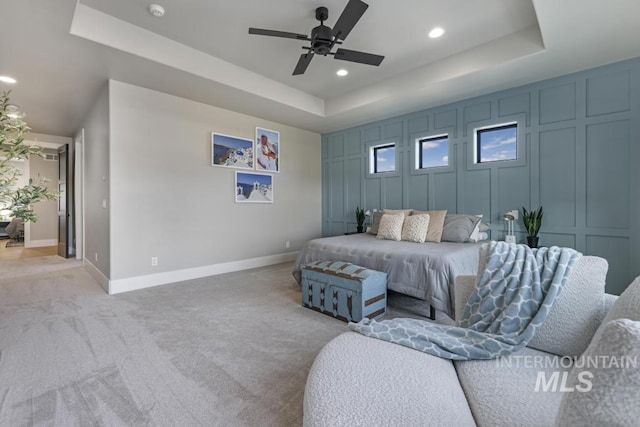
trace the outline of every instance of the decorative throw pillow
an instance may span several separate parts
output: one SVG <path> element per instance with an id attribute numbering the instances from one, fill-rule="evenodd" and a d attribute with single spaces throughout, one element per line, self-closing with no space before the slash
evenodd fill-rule
<path id="1" fill-rule="evenodd" d="M 403 223 L 405 216 L 403 212 L 395 214 L 383 214 L 381 219 L 377 236 L 378 239 L 383 239 L 399 241 L 401 240 Z"/>
<path id="2" fill-rule="evenodd" d="M 593 340 L 598 339 L 600 334 L 601 334 L 605 324 L 613 320 L 624 318 L 630 319 L 636 321 L 640 321 L 640 276 L 638 276 L 625 290 L 616 300 L 612 308 L 608 312 L 595 334 Z"/>
<path id="3" fill-rule="evenodd" d="M 480 232 L 481 232 L 480 228 L 482 224 L 482 220 L 483 216 L 482 214 L 478 215 L 474 215 L 480 219 L 474 228 L 468 240 L 468 241 L 473 242 L 477 242 L 481 240 L 487 240 L 485 239 L 481 239 L 480 236 Z"/>
<path id="4" fill-rule="evenodd" d="M 636 321 L 640 321 L 640 276 L 638 276 L 624 291 L 618 298 L 611 309 L 605 317 L 603 323 L 620 318 L 627 318 Z"/>
<path id="5" fill-rule="evenodd" d="M 413 209 L 403 209 L 399 210 L 389 209 L 383 209 L 383 213 L 390 214 L 404 213 L 405 217 L 412 215 Z"/>
<path id="6" fill-rule="evenodd" d="M 481 219 L 474 215 L 458 214 L 446 214 L 441 240 L 443 241 L 463 243 L 464 242 L 469 241 L 474 230 L 481 220 Z"/>
<path id="7" fill-rule="evenodd" d="M 428 214 L 430 218 L 426 241 L 431 242 L 439 243 L 441 240 L 444 225 L 445 217 L 448 211 L 444 210 L 432 211 L 417 211 L 413 210 L 412 215 Z"/>
<path id="8" fill-rule="evenodd" d="M 603 324 L 601 335 L 595 337 L 587 349 L 570 372 L 566 386 L 573 392 L 563 393 L 556 421 L 556 426 L 602 426 L 606 425 L 627 426 L 636 426 L 640 417 L 640 409 L 637 392 L 640 388 L 640 368 L 634 365 L 640 351 L 640 322 L 624 319 L 619 319 Z"/>
<path id="9" fill-rule="evenodd" d="M 486 232 L 479 231 L 477 237 L 477 242 L 484 241 L 489 239 L 489 234 Z"/>
<path id="10" fill-rule="evenodd" d="M 426 239 L 429 225 L 430 218 L 428 214 L 423 214 L 421 215 L 413 215 L 405 218 L 403 225 L 401 238 L 403 241 L 407 241 L 419 243 L 424 243 Z"/>
<path id="11" fill-rule="evenodd" d="M 383 211 L 375 211 L 377 212 L 373 212 L 371 226 L 369 232 L 370 233 L 376 235 L 378 234 L 378 232 L 380 221 L 383 215 Z"/>

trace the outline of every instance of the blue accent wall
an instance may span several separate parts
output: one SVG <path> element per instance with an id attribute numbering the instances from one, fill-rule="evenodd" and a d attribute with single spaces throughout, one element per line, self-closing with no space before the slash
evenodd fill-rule
<path id="1" fill-rule="evenodd" d="M 355 230 L 355 206 L 367 209 L 382 208 L 446 209 L 453 213 L 483 214 L 486 221 L 491 223 L 491 239 L 502 240 L 507 226 L 501 217 L 507 210 L 544 206 L 545 215 L 540 235 L 541 246 L 570 246 L 588 255 L 597 255 L 608 259 L 607 291 L 618 295 L 640 272 L 640 89 L 640 58 L 638 58 L 410 114 L 322 135 L 323 176 L 323 235 L 328 236 Z M 518 122 L 518 161 L 477 164 L 473 162 L 474 128 L 514 121 Z M 420 137 L 449 133 L 449 167 L 415 170 L 415 140 Z M 396 143 L 396 172 L 383 175 L 370 175 L 368 147 L 390 142 Z M 524 242 L 526 236 L 520 218 L 516 227 L 519 242 Z"/>

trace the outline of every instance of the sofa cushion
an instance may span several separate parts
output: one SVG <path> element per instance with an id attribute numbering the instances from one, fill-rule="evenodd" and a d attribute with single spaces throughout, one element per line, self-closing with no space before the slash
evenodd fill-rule
<path id="1" fill-rule="evenodd" d="M 604 316 L 604 292 L 605 282 L 608 265 L 605 259 L 592 256 L 583 256 L 577 260 L 567 281 L 550 311 L 546 321 L 538 330 L 527 346 L 547 352 L 565 356 L 578 356 L 582 354 L 588 345 Z M 456 281 L 456 319 L 459 319 L 472 291 L 468 289 L 470 285 L 469 279 Z M 483 244 L 480 249 L 479 268 L 478 277 L 486 265 L 489 244 Z"/>
<path id="2" fill-rule="evenodd" d="M 606 276 L 608 268 L 607 260 L 592 256 L 584 256 L 577 260 L 565 285 L 556 300 L 544 324 L 539 328 L 534 337 L 529 343 L 529 347 L 564 356 L 579 356 L 584 352 L 604 317 L 604 300 Z"/>
<path id="3" fill-rule="evenodd" d="M 582 357 L 585 362 L 577 363 L 570 373 L 567 383 L 568 388 L 577 390 L 570 393 L 564 393 L 556 422 L 556 426 L 602 426 L 606 425 L 627 426 L 637 426 L 640 419 L 640 405 L 638 405 L 638 390 L 640 390 L 640 369 L 637 365 L 637 359 L 640 352 L 640 322 L 624 319 L 617 319 L 603 324 L 602 330 L 589 346 Z M 595 361 L 590 367 L 586 361 Z"/>
<path id="4" fill-rule="evenodd" d="M 364 336 L 354 332 L 347 332 L 330 341 L 317 356 L 308 376 L 304 398 L 304 426 L 394 425 L 403 426 L 436 425 L 475 426 L 466 398 L 461 388 L 452 362 L 398 345 Z"/>
<path id="5" fill-rule="evenodd" d="M 544 376 L 544 381 L 549 382 L 553 375 L 561 379 L 564 372 L 569 373 L 570 367 L 562 368 L 559 356 L 528 348 L 524 349 L 508 357 L 494 360 L 464 361 L 454 362 L 460 381 L 478 426 L 515 426 L 522 425 L 553 426 L 561 401 L 561 393 L 557 391 L 536 392 L 536 384 L 539 380 L 538 375 Z M 543 384 L 539 383 L 538 388 L 542 391 Z M 557 360 L 559 368 L 553 367 Z"/>
<path id="6" fill-rule="evenodd" d="M 602 324 L 603 327 L 608 322 L 616 319 L 625 318 L 640 322 L 640 276 L 638 276 L 625 290 L 617 299 L 607 314 Z"/>

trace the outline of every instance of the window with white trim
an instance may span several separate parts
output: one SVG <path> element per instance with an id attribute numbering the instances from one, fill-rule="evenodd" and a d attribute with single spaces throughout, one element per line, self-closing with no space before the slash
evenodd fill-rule
<path id="1" fill-rule="evenodd" d="M 374 174 L 379 173 L 391 172 L 395 171 L 396 165 L 396 146 L 395 142 L 390 144 L 385 144 L 371 147 L 370 152 L 370 173 Z"/>
<path id="2" fill-rule="evenodd" d="M 416 140 L 416 169 L 422 169 L 436 167 L 445 167 L 449 165 L 449 146 L 448 135 L 443 135 L 420 138 Z"/>
<path id="3" fill-rule="evenodd" d="M 474 162 L 478 164 L 501 161 L 517 160 L 518 156 L 517 137 L 517 123 L 509 123 L 501 125 L 476 129 L 475 132 L 475 155 Z"/>

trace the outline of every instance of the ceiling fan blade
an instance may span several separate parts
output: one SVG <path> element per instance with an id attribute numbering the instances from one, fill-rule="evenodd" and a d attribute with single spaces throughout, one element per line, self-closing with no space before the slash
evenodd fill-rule
<path id="1" fill-rule="evenodd" d="M 349 0 L 349 2 L 342 13 L 332 30 L 333 36 L 340 40 L 344 40 L 348 35 L 367 9 L 369 5 L 360 0 Z"/>
<path id="2" fill-rule="evenodd" d="M 339 48 L 334 55 L 335 59 L 359 63 L 377 66 L 383 61 L 384 57 L 379 55 L 371 54 L 363 52 Z"/>
<path id="3" fill-rule="evenodd" d="M 308 53 L 304 54 L 301 55 L 299 60 L 294 70 L 293 75 L 297 75 L 304 74 L 310 62 L 314 55 L 313 51 Z"/>
<path id="4" fill-rule="evenodd" d="M 270 30 L 264 29 L 253 28 L 249 28 L 249 34 L 268 36 L 287 38 L 302 40 L 310 40 L 307 35 L 287 32 Z"/>

